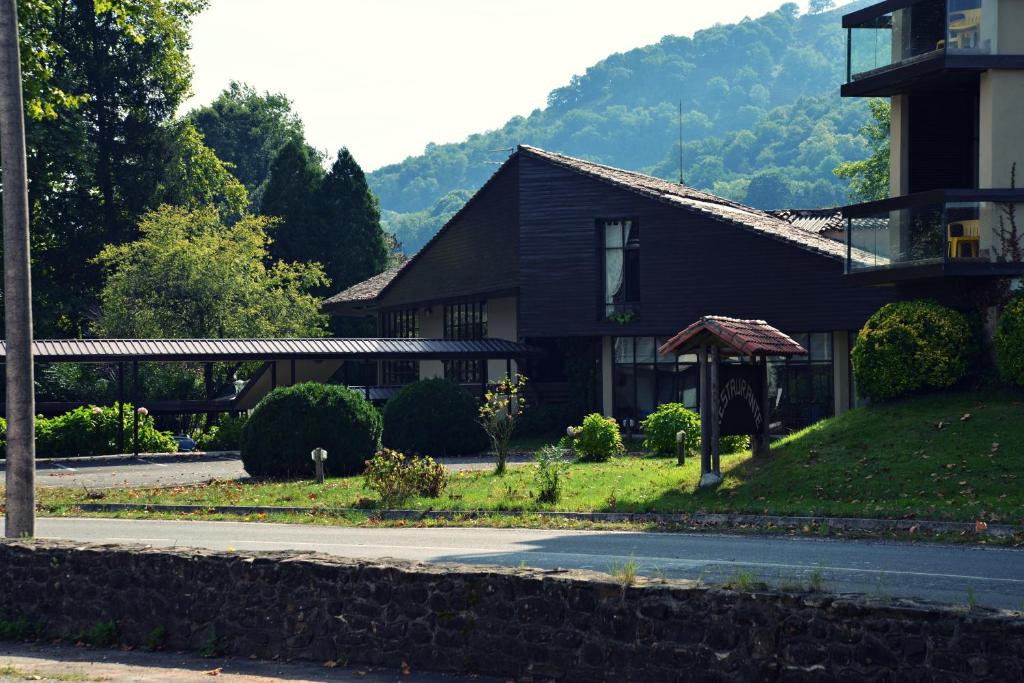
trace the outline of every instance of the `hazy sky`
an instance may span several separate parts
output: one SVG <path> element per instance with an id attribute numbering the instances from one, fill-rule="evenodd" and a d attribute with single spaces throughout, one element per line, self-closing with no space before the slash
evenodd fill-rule
<path id="1" fill-rule="evenodd" d="M 783 4 L 782 0 L 211 0 L 210 8 L 195 19 L 193 37 L 194 93 L 186 108 L 209 102 L 233 79 L 247 82 L 258 89 L 287 93 L 305 123 L 309 142 L 332 153 L 346 144 L 366 171 L 421 153 L 427 142 L 458 142 L 471 133 L 496 128 L 513 116 L 544 106 L 548 92 L 607 55 L 658 41 L 665 34 L 690 35 L 698 29 L 760 15 Z"/>

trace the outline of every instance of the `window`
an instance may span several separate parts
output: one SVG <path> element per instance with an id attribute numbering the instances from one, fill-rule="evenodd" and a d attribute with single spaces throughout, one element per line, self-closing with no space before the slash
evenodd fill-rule
<path id="1" fill-rule="evenodd" d="M 675 354 L 664 356 L 657 354 L 657 349 L 668 339 L 651 337 L 618 337 L 613 339 L 613 400 L 614 416 L 620 420 L 629 418 L 640 421 L 664 403 L 679 402 L 691 409 L 697 409 L 699 378 L 696 356 L 688 355 L 677 358 Z"/>
<path id="2" fill-rule="evenodd" d="M 598 221 L 603 231 L 604 305 L 603 315 L 606 319 L 615 316 L 628 316 L 637 312 L 640 301 L 639 278 L 639 244 L 640 234 L 638 222 L 632 219 Z"/>
<path id="3" fill-rule="evenodd" d="M 784 358 L 769 358 L 769 396 L 772 409 L 771 422 L 781 422 L 786 429 L 800 429 L 834 414 L 833 379 L 832 332 L 820 333 L 798 333 L 790 335 L 808 351 L 807 355 Z"/>
<path id="4" fill-rule="evenodd" d="M 419 327 L 416 309 L 402 309 L 404 310 L 389 311 L 382 313 L 380 317 L 380 335 L 385 338 L 419 338 Z M 381 362 L 381 384 L 385 386 L 401 386 L 419 380 L 419 362 L 410 360 L 392 360 Z"/>
<path id="5" fill-rule="evenodd" d="M 444 339 L 466 340 L 483 339 L 487 337 L 487 325 L 486 302 L 468 302 L 448 305 L 444 306 Z M 469 360 L 471 361 L 444 361 L 445 377 L 461 384 L 482 384 L 486 377 L 486 361 Z"/>

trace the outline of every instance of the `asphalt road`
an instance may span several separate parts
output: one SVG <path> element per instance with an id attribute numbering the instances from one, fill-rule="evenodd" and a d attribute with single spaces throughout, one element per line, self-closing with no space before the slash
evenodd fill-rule
<path id="1" fill-rule="evenodd" d="M 197 455 L 182 454 L 176 455 L 110 456 L 56 460 L 42 460 L 37 463 L 36 484 L 41 487 L 89 488 L 152 487 L 176 486 L 205 482 L 212 480 L 236 480 L 249 478 L 237 453 L 223 452 Z M 490 469 L 495 465 L 492 456 L 467 456 L 437 459 L 450 470 Z M 510 464 L 515 465 L 532 460 L 531 456 L 511 455 Z M 0 459 L 0 472 L 5 471 L 5 463 Z"/>
<path id="2" fill-rule="evenodd" d="M 476 563 L 547 568 L 582 568 L 604 571 L 632 557 L 638 563 L 640 575 L 726 581 L 745 571 L 773 585 L 807 580 L 819 572 L 828 591 L 863 593 L 880 597 L 908 597 L 965 606 L 971 594 L 978 605 L 1024 610 L 1024 550 L 990 547 L 758 536 L 473 528 L 426 528 L 372 529 L 260 523 L 159 521 L 92 518 L 40 518 L 36 536 L 95 542 L 135 542 L 158 546 L 181 546 L 228 550 L 306 550 L 357 558 L 396 558 L 415 561 Z"/>

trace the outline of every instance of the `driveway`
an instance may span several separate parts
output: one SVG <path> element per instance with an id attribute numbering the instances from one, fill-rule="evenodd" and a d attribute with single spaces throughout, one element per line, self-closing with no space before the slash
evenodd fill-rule
<path id="1" fill-rule="evenodd" d="M 166 487 L 200 483 L 212 480 L 239 480 L 248 478 L 237 451 L 201 454 L 170 454 L 143 455 L 138 458 L 129 455 L 101 456 L 97 457 L 41 460 L 37 462 L 36 483 L 39 487 L 100 488 Z M 461 456 L 437 459 L 450 471 L 493 469 L 493 456 Z M 511 466 L 532 462 L 532 455 L 510 455 L 509 462 Z M 5 471 L 6 463 L 0 459 L 0 472 Z"/>
<path id="2" fill-rule="evenodd" d="M 973 598 L 979 605 L 1024 610 L 1024 550 L 1019 549 L 879 541 L 863 541 L 763 536 L 474 528 L 351 528 L 259 523 L 134 520 L 91 518 L 40 518 L 36 536 L 86 541 L 247 550 L 289 550 L 314 551 L 355 558 L 398 558 L 403 560 L 560 568 L 584 568 L 608 572 L 614 564 L 634 558 L 642 575 L 726 581 L 743 571 L 774 586 L 819 577 L 828 591 L 863 593 L 879 597 L 906 597 L 963 605 Z"/>

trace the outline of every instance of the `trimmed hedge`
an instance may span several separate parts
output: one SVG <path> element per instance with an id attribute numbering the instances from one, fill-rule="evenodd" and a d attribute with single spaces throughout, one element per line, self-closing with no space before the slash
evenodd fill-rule
<path id="1" fill-rule="evenodd" d="M 404 387 L 386 403 L 383 413 L 383 441 L 387 448 L 409 453 L 432 454 L 441 456 L 474 454 L 486 451 L 489 446 L 488 437 L 479 422 L 479 408 L 477 400 L 457 384 L 448 380 L 436 378 L 417 381 Z"/>
<path id="2" fill-rule="evenodd" d="M 888 304 L 874 314 L 859 333 L 852 354 L 855 379 L 859 393 L 874 400 L 892 399 L 926 389 L 941 389 L 953 386 L 964 378 L 976 353 L 976 343 L 967 317 L 963 314 L 930 301 L 912 301 Z"/>
<path id="3" fill-rule="evenodd" d="M 251 476 L 292 477 L 314 477 L 315 466 L 311 458 L 311 450 L 321 446 L 329 452 L 325 468 L 332 476 L 342 476 L 362 472 L 366 460 L 374 455 L 380 444 L 381 422 L 379 413 L 360 394 L 342 386 L 310 382 L 274 389 L 258 403 L 242 429 L 240 448 L 244 468 Z"/>
<path id="4" fill-rule="evenodd" d="M 1017 295 L 1010 300 L 1004 308 L 998 319 L 994 340 L 996 363 L 1000 378 L 1005 382 L 1024 387 L 1024 295 Z"/>

